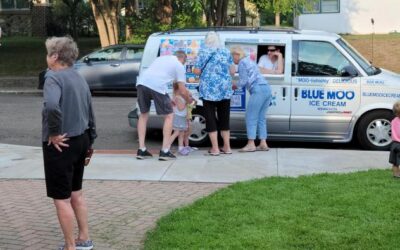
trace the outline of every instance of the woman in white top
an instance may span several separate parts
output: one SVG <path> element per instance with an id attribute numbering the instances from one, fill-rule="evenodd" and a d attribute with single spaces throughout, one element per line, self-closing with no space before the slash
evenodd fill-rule
<path id="1" fill-rule="evenodd" d="M 270 45 L 269 47 L 268 45 L 268 54 L 266 55 L 261 56 L 259 60 L 258 65 L 260 68 L 260 72 L 263 74 L 283 74 L 284 70 L 284 59 L 282 54 L 279 49 L 277 49 L 274 45 Z"/>

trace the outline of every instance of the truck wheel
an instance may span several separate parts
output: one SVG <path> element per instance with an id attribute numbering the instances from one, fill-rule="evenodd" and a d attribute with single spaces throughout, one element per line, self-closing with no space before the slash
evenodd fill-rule
<path id="1" fill-rule="evenodd" d="M 194 146 L 200 146 L 204 144 L 209 141 L 208 134 L 205 129 L 206 129 L 206 120 L 204 116 L 204 112 L 202 108 L 200 107 L 195 107 L 197 108 L 193 110 L 192 121 L 191 119 L 192 125 L 192 130 L 190 136 L 189 134 L 189 139 L 190 143 Z"/>
<path id="2" fill-rule="evenodd" d="M 394 117 L 391 111 L 376 111 L 369 113 L 362 117 L 357 130 L 357 137 L 359 142 L 364 149 L 371 150 L 388 150 L 390 147 L 392 141 L 391 136 L 391 121 Z"/>

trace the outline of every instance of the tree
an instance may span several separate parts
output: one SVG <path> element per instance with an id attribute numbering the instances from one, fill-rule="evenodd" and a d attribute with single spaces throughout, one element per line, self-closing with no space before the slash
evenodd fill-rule
<path id="1" fill-rule="evenodd" d="M 72 37 L 77 38 L 77 18 L 76 16 L 78 4 L 83 0 L 62 0 L 63 3 L 68 7 L 69 11 L 70 17 L 71 33 Z"/>
<path id="2" fill-rule="evenodd" d="M 272 8 L 275 14 L 275 26 L 280 26 L 280 16 L 281 14 L 285 14 L 290 12 L 294 12 L 297 13 L 301 7 L 306 7 L 306 8 L 312 5 L 315 0 L 248 0 L 251 2 L 255 3 L 258 10 L 265 10 L 270 9 Z"/>
<path id="3" fill-rule="evenodd" d="M 100 38 L 101 46 L 104 47 L 110 45 L 117 44 L 119 36 L 119 20 L 121 8 L 121 0 L 90 0 L 94 16 L 98 30 Z"/>
<path id="4" fill-rule="evenodd" d="M 160 0 L 157 2 L 157 6 L 155 15 L 158 22 L 164 25 L 170 25 L 172 20 L 172 11 L 173 13 L 172 6 L 172 0 Z"/>

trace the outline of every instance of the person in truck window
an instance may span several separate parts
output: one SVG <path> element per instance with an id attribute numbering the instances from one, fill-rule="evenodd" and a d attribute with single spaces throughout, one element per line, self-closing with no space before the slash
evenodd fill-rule
<path id="1" fill-rule="evenodd" d="M 268 46 L 268 51 L 267 55 L 265 55 L 261 56 L 259 60 L 258 65 L 262 74 L 283 74 L 284 70 L 284 59 L 280 49 L 273 45 L 269 45 L 271 46 Z"/>

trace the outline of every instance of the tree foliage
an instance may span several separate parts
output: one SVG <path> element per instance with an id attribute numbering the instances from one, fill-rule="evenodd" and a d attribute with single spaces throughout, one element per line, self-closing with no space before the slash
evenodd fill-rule
<path id="1" fill-rule="evenodd" d="M 262 11 L 266 11 L 271 10 L 275 13 L 275 24 L 276 26 L 280 26 L 280 15 L 282 14 L 286 14 L 291 13 L 298 14 L 299 10 L 303 7 L 308 8 L 317 0 L 247 0 L 255 4 L 258 10 Z"/>

